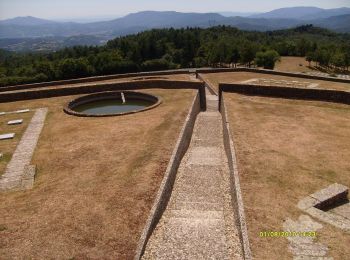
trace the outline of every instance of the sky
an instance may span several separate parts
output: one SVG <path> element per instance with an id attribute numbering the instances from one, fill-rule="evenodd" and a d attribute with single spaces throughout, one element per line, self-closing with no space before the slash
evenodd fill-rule
<path id="1" fill-rule="evenodd" d="M 0 20 L 21 16 L 33 16 L 46 19 L 71 19 L 91 17 L 91 18 L 106 17 L 119 17 L 129 13 L 148 10 L 163 11 L 199 12 L 264 12 L 283 7 L 302 6 L 314 6 L 324 8 L 329 8 L 350 7 L 350 0 L 256 0 L 128 0 L 130 1 L 122 0 L 0 0 Z"/>

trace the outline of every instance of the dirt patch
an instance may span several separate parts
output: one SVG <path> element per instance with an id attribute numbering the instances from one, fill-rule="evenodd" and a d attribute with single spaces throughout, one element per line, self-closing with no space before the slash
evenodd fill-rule
<path id="1" fill-rule="evenodd" d="M 309 67 L 309 61 L 308 63 L 305 59 L 305 57 L 287 57 L 283 56 L 282 58 L 281 56 L 281 61 L 277 62 L 275 66 L 275 70 L 277 70 L 289 72 L 314 72 L 315 70 Z"/>
<path id="2" fill-rule="evenodd" d="M 219 83 L 238 83 L 252 79 L 272 79 L 276 80 L 295 81 L 305 82 L 306 81 L 312 84 L 318 84 L 317 88 L 332 89 L 350 91 L 350 83 L 340 83 L 320 80 L 316 80 L 301 78 L 281 76 L 272 75 L 260 73 L 242 72 L 224 72 L 220 73 L 214 73 L 206 74 L 202 75 L 204 79 L 209 81 L 217 91 Z"/>
<path id="3" fill-rule="evenodd" d="M 81 118 L 68 115 L 63 112 L 63 105 L 77 96 L 71 96 L 47 99 L 0 104 L 0 111 L 5 109 L 48 107 L 49 111 L 39 143 L 32 162 L 37 165 L 38 172 L 33 190 L 22 192 L 16 192 L 0 195 L 1 204 L 0 209 L 1 221 L 0 255 L 6 259 L 23 258 L 44 259 L 88 259 L 132 259 L 140 234 L 145 223 L 177 138 L 186 117 L 190 105 L 196 92 L 192 90 L 169 90 L 151 89 L 143 91 L 163 98 L 163 103 L 155 109 L 131 115 L 105 118 Z"/>
<path id="4" fill-rule="evenodd" d="M 350 107 L 346 105 L 318 102 L 301 101 L 247 96 L 225 93 L 225 101 L 237 152 L 238 164 L 249 235 L 254 257 L 258 259 L 291 259 L 292 255 L 288 251 L 288 242 L 286 238 L 259 238 L 259 231 L 283 231 L 283 221 L 287 218 L 297 219 L 302 213 L 296 206 L 299 200 L 308 195 L 331 184 L 336 182 L 349 186 L 350 182 L 350 130 Z M 332 226 L 322 223 L 325 227 L 318 232 L 317 240 L 330 248 L 329 255 L 337 259 L 347 259 L 349 254 L 350 235 Z"/>

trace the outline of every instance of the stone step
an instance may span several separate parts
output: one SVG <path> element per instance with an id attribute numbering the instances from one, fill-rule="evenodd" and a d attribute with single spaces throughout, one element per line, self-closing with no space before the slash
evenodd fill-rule
<path id="1" fill-rule="evenodd" d="M 221 115 L 219 111 L 204 111 L 206 112 L 202 112 L 198 114 L 197 119 L 203 117 L 221 117 Z"/>
<path id="2" fill-rule="evenodd" d="M 218 101 L 214 100 L 211 100 L 207 101 L 207 111 L 218 111 Z"/>
<path id="3" fill-rule="evenodd" d="M 193 147 L 193 148 L 189 153 L 189 158 L 187 162 L 186 161 L 187 165 L 206 165 L 210 166 L 221 165 L 221 147 L 205 147 L 199 146 L 201 147 Z"/>
<path id="4" fill-rule="evenodd" d="M 202 210 L 169 210 L 169 214 L 168 212 L 169 217 L 174 218 L 184 218 L 197 220 L 202 219 L 214 219 L 223 220 L 224 218 L 223 212 L 222 211 Z"/>
<path id="5" fill-rule="evenodd" d="M 214 95 L 206 95 L 206 100 L 209 101 L 218 101 L 219 100 L 218 96 Z"/>
<path id="6" fill-rule="evenodd" d="M 199 113 L 197 117 L 190 145 L 180 164 L 169 202 L 157 226 L 147 244 L 143 259 L 241 259 L 241 247 L 235 225 L 233 211 L 230 207 L 232 201 L 227 199 L 229 195 L 228 186 L 228 169 L 223 142 L 222 118 L 217 108 L 218 104 L 217 96 L 207 94 L 207 111 Z M 229 214 L 233 219 L 228 218 Z"/>
<path id="7" fill-rule="evenodd" d="M 203 210 L 208 211 L 206 210 L 219 211 L 223 211 L 223 207 L 222 203 L 214 202 L 194 202 L 196 201 L 187 202 L 179 200 L 175 199 L 177 198 L 173 198 L 169 201 L 168 205 L 168 209 L 173 210 Z"/>
<path id="8" fill-rule="evenodd" d="M 222 171 L 221 167 L 215 166 L 209 166 L 197 165 L 189 167 L 185 165 L 182 165 L 179 169 L 178 177 L 176 181 L 177 183 L 181 184 L 185 182 L 194 185 L 198 184 L 200 185 L 204 185 L 209 183 L 212 185 L 210 186 L 218 185 L 221 183 L 222 175 Z"/>
<path id="9" fill-rule="evenodd" d="M 229 259 L 227 252 L 227 246 L 225 234 L 225 225 L 223 217 L 213 218 L 204 217 L 205 214 L 211 214 L 209 213 L 203 213 L 196 216 L 200 217 L 180 217 L 188 213 L 182 212 L 175 212 L 171 214 L 179 214 L 174 217 L 170 217 L 166 222 L 160 224 L 167 224 L 161 226 L 162 231 L 157 232 L 157 245 L 149 250 L 144 256 L 144 259 Z"/>

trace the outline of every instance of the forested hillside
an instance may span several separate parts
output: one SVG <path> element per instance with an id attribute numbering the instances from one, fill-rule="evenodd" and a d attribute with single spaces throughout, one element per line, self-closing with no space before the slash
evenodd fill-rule
<path id="1" fill-rule="evenodd" d="M 117 38 L 108 42 L 105 46 L 97 47 L 89 47 L 77 46 L 50 53 L 29 53 L 23 54 L 0 51 L 0 82 L 1 86 L 8 85 L 56 80 L 98 75 L 192 67 L 217 66 L 226 66 L 239 63 L 250 66 L 254 61 L 265 68 L 272 68 L 279 55 L 284 56 L 306 56 L 309 61 L 315 61 L 321 66 L 335 66 L 341 69 L 347 69 L 350 65 L 350 34 L 339 34 L 309 25 L 287 30 L 268 32 L 260 32 L 242 31 L 232 27 L 222 26 L 205 29 L 196 28 L 180 29 L 166 29 L 152 30 L 133 35 Z"/>

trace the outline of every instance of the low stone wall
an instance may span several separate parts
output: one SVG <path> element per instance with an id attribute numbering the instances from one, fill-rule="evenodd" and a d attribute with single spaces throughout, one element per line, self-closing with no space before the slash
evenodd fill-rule
<path id="1" fill-rule="evenodd" d="M 331 77 L 317 76 L 300 73 L 288 72 L 279 71 L 275 70 L 260 69 L 254 68 L 207 68 L 205 69 L 197 69 L 196 73 L 212 73 L 233 72 L 245 72 L 258 73 L 274 75 L 293 77 L 299 78 L 303 78 L 317 80 L 322 80 L 335 82 L 344 83 L 349 83 L 350 85 L 350 80 L 338 78 Z"/>
<path id="2" fill-rule="evenodd" d="M 241 242 L 244 259 L 248 260 L 252 259 L 252 257 L 246 223 L 244 209 L 243 198 L 241 193 L 237 161 L 235 153 L 235 149 L 233 139 L 230 130 L 230 128 L 223 96 L 221 98 L 220 109 L 222 117 L 223 127 L 223 131 L 225 151 L 228 159 L 229 168 L 230 172 L 230 177 L 231 195 L 233 208 L 235 212 L 236 220 L 235 218 L 236 224 L 239 230 L 239 234 Z"/>
<path id="3" fill-rule="evenodd" d="M 270 86 L 254 85 L 244 84 L 228 84 L 224 83 L 219 85 L 219 102 L 221 102 L 222 96 L 222 92 L 231 92 L 249 95 L 253 95 L 262 96 L 283 98 L 292 99 L 312 100 L 317 101 L 336 102 L 334 103 L 350 104 L 350 92 L 338 90 L 317 89 L 301 88 L 282 87 Z"/>
<path id="4" fill-rule="evenodd" d="M 326 77 L 309 75 L 301 73 L 283 72 L 284 71 L 271 70 L 252 68 L 200 68 L 196 69 L 184 69 L 170 70 L 160 71 L 146 72 L 130 73 L 101 76 L 64 80 L 47 82 L 27 84 L 10 86 L 0 87 L 0 92 L 36 88 L 53 86 L 60 85 L 82 83 L 95 82 L 113 79 L 127 78 L 132 77 L 142 77 L 172 75 L 181 74 L 202 73 L 210 73 L 233 72 L 247 72 L 268 74 L 284 76 L 303 78 L 318 80 L 322 80 L 345 83 L 350 83 L 350 80 L 331 77 Z"/>
<path id="5" fill-rule="evenodd" d="M 161 217 L 164 211 L 171 196 L 171 194 L 176 177 L 177 171 L 182 159 L 188 148 L 190 143 L 193 130 L 196 118 L 201 109 L 200 104 L 200 96 L 198 92 L 193 101 L 185 122 L 183 126 L 169 162 L 161 184 L 159 188 L 158 193 L 145 226 L 142 233 L 136 250 L 134 260 L 140 260 L 145 249 L 147 243 L 153 231 Z"/>
<path id="6" fill-rule="evenodd" d="M 125 78 L 133 77 L 154 76 L 170 75 L 181 74 L 188 74 L 190 70 L 186 69 L 179 69 L 177 70 L 156 71 L 150 72 L 144 72 L 132 73 L 118 74 L 90 77 L 84 78 L 80 78 L 65 80 L 54 81 L 37 83 L 17 85 L 10 86 L 0 87 L 0 92 L 4 91 L 8 91 L 26 89 L 45 87 L 60 85 L 72 84 L 83 83 L 103 81 L 107 80 Z"/>
<path id="7" fill-rule="evenodd" d="M 156 80 L 147 80 L 145 81 L 135 81 L 115 83 L 103 84 L 90 85 L 74 87 L 70 86 L 64 86 L 59 88 L 45 89 L 27 90 L 16 92 L 8 92 L 0 93 L 0 103 L 36 99 L 63 96 L 82 94 L 86 94 L 100 92 L 104 91 L 127 90 L 137 90 L 154 88 L 171 89 L 199 89 L 201 109 L 206 110 L 205 87 L 203 82 L 185 81 Z"/>

